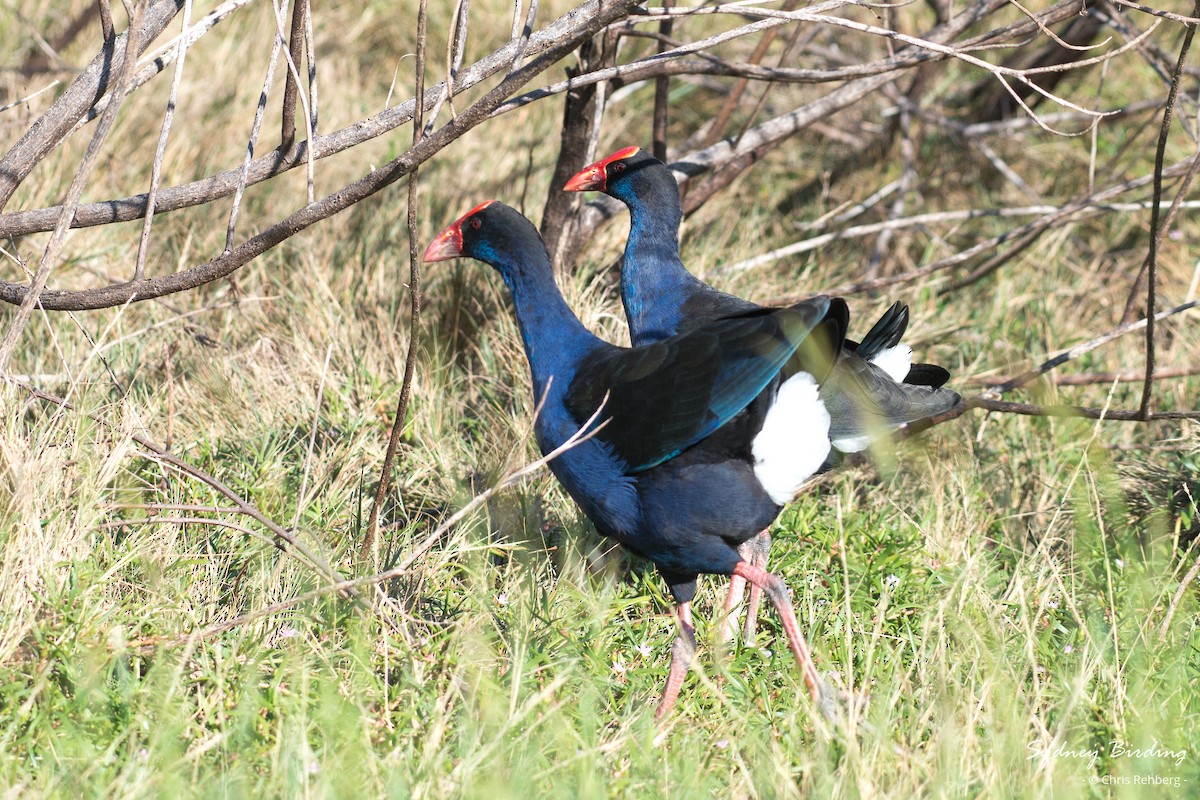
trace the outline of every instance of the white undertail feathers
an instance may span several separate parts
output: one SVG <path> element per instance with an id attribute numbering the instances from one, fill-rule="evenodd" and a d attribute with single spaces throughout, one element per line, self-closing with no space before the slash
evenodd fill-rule
<path id="1" fill-rule="evenodd" d="M 829 432 L 830 416 L 821 399 L 816 381 L 809 373 L 800 372 L 788 379 L 780 388 L 774 403 L 768 411 L 762 427 L 752 443 L 755 476 L 773 501 L 781 506 L 789 502 L 804 482 L 821 468 L 830 450 Z"/>

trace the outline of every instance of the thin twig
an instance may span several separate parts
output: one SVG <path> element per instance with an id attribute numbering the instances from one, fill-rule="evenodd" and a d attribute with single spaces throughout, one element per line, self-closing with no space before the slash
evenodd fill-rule
<path id="1" fill-rule="evenodd" d="M 1178 586 L 1169 604 L 1159 631 L 1160 640 L 1165 638 L 1169 630 L 1171 622 L 1180 603 L 1197 577 L 1200 573 L 1200 556 L 1195 561 Z"/>
<path id="2" fill-rule="evenodd" d="M 303 0 L 306 7 L 305 16 L 305 43 L 310 103 L 310 135 L 315 139 L 319 132 L 318 123 L 318 110 L 317 53 L 314 40 L 312 19 L 311 0 Z M 312 147 L 308 157 L 312 158 Z"/>
<path id="3" fill-rule="evenodd" d="M 1082 113 L 1096 121 L 1108 114 L 1084 108 L 1042 87 L 1034 81 L 1029 80 L 1030 76 L 1044 73 L 1066 71 L 1096 64 L 1112 58 L 1135 46 L 1155 29 L 1156 25 L 1152 25 L 1138 38 L 1100 56 L 1025 70 L 997 65 L 969 54 L 964 47 L 946 45 L 927 39 L 906 35 L 896 31 L 843 18 L 816 13 L 811 10 L 785 11 L 755 7 L 741 9 L 736 13 L 751 13 L 774 19 L 790 19 L 821 23 L 869 34 L 900 42 L 960 60 L 989 72 L 1031 118 L 1035 119 L 1044 130 L 1060 135 L 1075 135 L 1053 129 L 1027 104 L 1013 88 L 1009 80 L 1015 80 L 1055 103 Z"/>
<path id="4" fill-rule="evenodd" d="M 1140 12 L 1182 23 L 1190 25 L 1194 25 L 1200 22 L 1200 17 L 1195 16 L 1189 17 L 1161 10 L 1148 7 L 1129 0 L 1109 0 L 1116 5 L 1133 9 Z"/>
<path id="5" fill-rule="evenodd" d="M 380 516 L 391 482 L 391 470 L 405 423 L 415 369 L 420 330 L 421 293 L 420 280 L 420 254 L 417 223 L 417 179 L 418 171 L 415 167 L 408 176 L 407 217 L 410 276 L 409 284 L 410 304 L 409 341 L 400 393 L 377 488 L 359 556 L 364 559 L 373 553 L 378 564 L 378 555 L 375 551 L 376 535 Z M 417 23 L 417 45 L 415 73 L 415 115 L 413 121 L 412 146 L 417 147 L 423 135 L 422 122 L 425 96 L 426 30 L 428 0 L 420 0 Z"/>
<path id="6" fill-rule="evenodd" d="M 655 89 L 652 131 L 652 155 L 664 163 L 668 162 L 667 149 L 667 131 L 669 108 L 669 100 L 670 80 L 668 76 L 664 75 L 655 79 Z M 659 24 L 659 32 L 662 38 L 657 45 L 657 51 L 660 55 L 669 49 L 665 39 L 671 36 L 673 21 L 669 18 L 662 20 Z M 663 0 L 663 5 L 669 8 L 674 0 Z"/>
<path id="7" fill-rule="evenodd" d="M 465 517 L 497 492 L 514 484 L 540 469 L 556 457 L 593 437 L 607 425 L 607 420 L 595 424 L 607 402 L 607 394 L 605 400 L 591 417 L 561 445 L 537 460 L 506 476 L 495 485 L 474 497 L 416 545 L 403 561 L 390 568 L 365 577 L 341 581 L 326 587 L 322 587 L 247 613 L 177 639 L 156 638 L 132 643 L 135 648 L 150 649 L 158 646 L 188 644 L 241 626 L 258 619 L 279 613 L 302 603 L 335 593 L 351 592 L 366 586 L 378 586 L 403 575 Z"/>
<path id="8" fill-rule="evenodd" d="M 282 552 L 301 561 L 332 582 L 344 580 L 343 576 L 322 558 L 296 539 L 294 535 L 277 524 L 264 513 L 244 499 L 228 485 L 201 469 L 175 456 L 146 437 L 136 433 L 128 433 L 129 438 L 143 449 L 136 454 L 141 457 L 164 464 L 200 481 L 231 501 L 237 507 L 226 511 L 240 513 L 255 520 L 270 530 L 274 537 L 274 545 Z M 7 382 L 24 390 L 37 399 L 53 404 L 60 410 L 78 410 L 71 402 L 8 377 Z M 88 414 L 89 418 L 106 427 L 110 424 L 103 418 Z"/>
<path id="9" fill-rule="evenodd" d="M 297 97 L 299 86 L 299 77 L 296 71 L 290 68 L 286 74 L 282 110 L 280 149 L 289 151 L 295 142 L 295 121 Z M 293 0 L 293 4 L 288 43 L 288 56 L 291 64 L 298 68 L 302 51 L 308 6 L 307 0 Z"/>
<path id="10" fill-rule="evenodd" d="M 712 197 L 729 186 L 734 181 L 781 143 L 768 143 L 761 148 L 749 152 L 724 164 L 698 187 L 689 190 L 684 200 L 683 209 L 685 217 L 689 217 L 701 208 Z M 730 139 L 735 148 L 751 129 L 764 107 L 771 91 L 777 84 L 769 81 L 759 94 L 737 133 Z M 788 60 L 799 38 L 802 28 L 798 26 L 793 26 L 792 33 L 779 56 L 780 65 Z M 774 28 L 764 33 L 764 38 L 779 30 Z"/>
<path id="11" fill-rule="evenodd" d="M 139 281 L 144 278 L 145 264 L 156 201 L 160 183 L 162 165 L 171 128 L 185 61 L 187 45 L 187 37 L 181 34 L 178 38 L 178 48 L 170 93 L 165 111 L 152 167 L 151 181 L 147 197 L 147 204 L 134 272 L 134 280 Z M 187 32 L 192 10 L 192 0 L 185 0 L 182 21 L 182 33 Z"/>
<path id="12" fill-rule="evenodd" d="M 214 9 L 181 34 L 171 39 L 155 52 L 145 54 L 137 63 L 139 69 L 130 79 L 130 92 L 139 88 L 160 74 L 175 61 L 181 39 L 186 40 L 185 49 L 190 48 L 202 37 L 239 9 L 256 1 L 254 0 L 229 0 Z M 111 98 L 111 93 L 91 104 L 65 135 L 72 135 L 103 112 Z"/>
<path id="13" fill-rule="evenodd" d="M 309 107 L 309 100 L 298 88 L 300 80 L 299 65 L 294 51 L 299 47 L 295 29 L 297 23 L 293 17 L 289 49 L 283 51 L 287 66 L 286 73 L 287 81 L 285 88 L 290 85 L 304 107 L 305 113 L 306 142 L 313 142 L 315 131 L 313 125 L 315 121 L 314 113 Z M 282 141 L 278 149 L 284 152 L 292 151 L 294 143 L 294 121 L 296 97 L 292 97 L 290 111 L 285 111 L 285 119 L 291 118 L 291 129 L 284 123 L 282 130 L 292 140 L 286 143 Z M 314 201 L 314 161 L 311 148 L 306 148 L 306 168 L 307 198 L 310 203 Z M 273 1 L 272 6 L 276 18 L 277 32 L 282 42 L 283 35 L 283 8 Z M 315 84 L 315 73 L 310 71 L 309 78 L 310 86 Z M 286 96 L 283 101 L 286 110 L 289 104 Z M 307 6 L 308 0 L 295 0 Z"/>
<path id="14" fill-rule="evenodd" d="M 983 262 L 965 276 L 954 280 L 936 291 L 939 296 L 950 294 L 973 284 L 996 271 L 1037 242 L 1044 233 L 1052 228 L 1051 217 L 1041 220 L 1036 220 L 1023 228 L 1015 238 L 1010 236 L 1005 238 L 1012 240 L 1010 245 L 1004 250 L 995 254 Z"/>
<path id="15" fill-rule="evenodd" d="M 272 49 L 246 148 L 246 152 L 227 224 L 226 239 L 224 253 L 232 251 L 237 219 L 239 214 L 241 201 L 247 185 L 250 165 L 253 160 L 254 153 L 266 108 L 275 70 L 283 40 L 278 28 L 272 28 Z"/>
<path id="16" fill-rule="evenodd" d="M 1124 383 L 1141 382 L 1144 378 L 1144 372 L 1140 370 L 1097 372 L 1061 375 L 1054 378 L 1054 384 L 1061 386 L 1109 385 L 1116 383 Z M 1200 374 L 1200 366 L 1189 366 L 1158 369 L 1154 374 L 1155 381 L 1174 378 L 1188 377 Z M 979 380 L 977 384 L 985 387 L 1002 385 L 1005 381 L 997 380 Z"/>
<path id="17" fill-rule="evenodd" d="M 707 131 L 700 140 L 699 146 L 706 147 L 716 143 L 723 135 L 749 84 L 750 76 L 742 76 L 737 81 L 725 99 L 717 115 L 707 126 Z M 768 51 L 771 44 L 777 36 L 779 28 L 770 28 L 760 37 L 757 45 L 746 62 L 747 66 L 756 67 L 760 66 Z M 787 0 L 782 8 L 790 10 L 795 7 L 797 0 Z M 814 25 L 809 35 L 815 35 L 818 30 Z"/>
<path id="18" fill-rule="evenodd" d="M 837 241 L 873 235 L 882 231 L 926 226 L 931 224 L 981 219 L 1025 217 L 1029 216 L 1044 217 L 1053 225 L 1067 218 L 1105 213 L 1125 213 L 1150 210 L 1150 202 L 1107 203 L 1102 200 L 1139 187 L 1127 182 L 1102 191 L 1080 202 L 1074 202 L 1064 205 L 1040 205 L 927 212 L 910 216 L 853 226 L 837 231 L 821 234 L 736 262 L 722 266 L 723 271 L 740 272 L 764 266 L 786 257 L 811 251 Z M 1001 241 L 1010 241 L 1019 230 L 1005 232 L 998 241 L 989 240 L 985 248 L 971 247 L 971 254 L 990 250 Z M 1189 201 L 1183 206 L 1192 209 L 1200 208 L 1200 201 Z M 805 230 L 818 230 L 822 227 L 810 223 L 801 227 Z M 1046 220 L 1040 219 L 1029 222 L 1028 226 L 1038 226 Z"/>
<path id="19" fill-rule="evenodd" d="M 111 7 L 109 0 L 99 0 L 99 12 L 101 27 L 102 39 L 107 46 L 114 41 L 115 35 L 115 30 L 112 18 Z"/>
<path id="20" fill-rule="evenodd" d="M 1041 212 L 1047 215 L 975 244 L 960 252 L 906 273 L 869 280 L 854 281 L 825 289 L 830 294 L 853 294 L 917 280 L 965 262 L 982 253 L 991 252 L 999 245 L 1012 241 L 1018 241 L 1029 233 L 1063 221 L 1113 210 L 1135 210 L 1147 208 L 1145 204 L 1110 204 L 1106 201 L 1123 193 L 1150 184 L 1153 176 L 1143 176 L 1113 185 L 1092 196 Z M 813 249 L 850 233 L 873 232 L 868 225 L 847 228 L 842 232 L 815 237 L 724 267 L 731 270 L 740 270 L 759 266 L 789 255 Z M 782 305 L 797 301 L 798 295 L 788 294 L 761 301 L 769 305 Z M 1164 174 L 1173 175 L 1190 168 L 1191 159 L 1173 165 Z M 983 215 L 1008 216 L 1009 210 L 1003 209 L 982 210 Z M 960 213 L 975 214 L 980 211 L 961 212 L 932 212 L 939 215 Z"/>
<path id="21" fill-rule="evenodd" d="M 308 136 L 310 142 L 314 142 L 319 134 L 317 63 L 317 56 L 313 34 L 311 0 L 303 0 L 307 8 L 305 15 L 305 46 L 307 57 L 307 73 L 309 92 L 309 101 Z M 315 147 L 305 147 L 307 178 L 308 201 L 310 205 L 315 199 Z"/>
<path id="22" fill-rule="evenodd" d="M 1069 417 L 1116 421 L 1144 422 L 1151 421 L 1200 419 L 1200 411 L 1182 411 L 1158 412 L 1145 415 L 1138 409 L 1117 409 L 1086 407 L 1070 405 L 1043 405 L 1008 402 L 978 397 L 967 401 L 966 406 L 973 408 L 981 408 L 989 411 L 1039 417 Z"/>
<path id="23" fill-rule="evenodd" d="M 1000 395 L 1012 389 L 1023 385 L 1068 361 L 1093 350 L 1100 346 L 1128 333 L 1137 331 L 1148 325 L 1146 318 L 1133 322 L 1124 324 L 1067 350 L 1036 367 L 986 390 L 980 396 L 987 399 L 999 399 Z M 1200 301 L 1192 301 L 1158 313 L 1156 322 L 1200 306 Z"/>
<path id="24" fill-rule="evenodd" d="M 1167 420 L 1200 419 L 1200 411 L 1175 411 L 1152 413 L 1147 420 L 1142 418 L 1139 410 L 1117 410 L 1066 405 L 1054 405 L 1044 406 L 1003 401 L 1000 396 L 1026 384 L 1072 359 L 1091 351 L 1124 335 L 1141 329 L 1146 323 L 1145 319 L 1119 326 L 1074 347 L 1034 368 L 999 383 L 974 396 L 965 399 L 956 406 L 942 413 L 905 427 L 897 434 L 901 439 L 958 418 L 970 410 L 978 408 L 994 412 L 1038 416 L 1079 417 L 1115 421 L 1133 421 L 1137 422 Z M 1200 301 L 1191 301 L 1159 314 L 1159 320 L 1200 306 Z"/>
<path id="25" fill-rule="evenodd" d="M 452 17 L 453 22 L 447 38 L 446 75 L 442 92 L 452 118 L 457 114 L 453 101 L 455 87 L 454 83 L 460 70 L 468 27 L 470 0 L 456 0 L 455 7 Z M 434 124 L 440 107 L 436 105 L 429 115 L 429 125 Z"/>
<path id="26" fill-rule="evenodd" d="M 1148 320 L 1145 339 L 1145 378 L 1140 408 L 1143 418 L 1149 419 L 1155 364 L 1155 315 L 1157 279 L 1157 251 L 1162 232 L 1159 221 L 1162 192 L 1162 176 L 1166 145 L 1169 136 L 1174 107 L 1177 99 L 1183 67 L 1197 26 L 1185 23 L 1185 33 L 1176 66 L 1172 75 L 1169 93 L 1165 106 L 1161 130 L 1155 157 L 1153 203 L 1150 227 L 1149 251 L 1147 257 L 1147 303 L 1146 316 Z M 1195 0 L 1193 16 L 1200 16 L 1200 0 Z"/>
<path id="27" fill-rule="evenodd" d="M 17 107 L 28 103 L 40 95 L 57 87 L 62 82 L 58 79 L 53 79 L 45 86 L 23 97 L 4 105 L 0 105 L 0 114 Z"/>
<path id="28" fill-rule="evenodd" d="M 539 0 L 529 0 L 530 4 L 526 14 L 524 23 L 521 29 L 516 49 L 509 68 L 510 75 L 520 66 L 520 62 L 524 55 L 529 42 L 538 7 Z"/>

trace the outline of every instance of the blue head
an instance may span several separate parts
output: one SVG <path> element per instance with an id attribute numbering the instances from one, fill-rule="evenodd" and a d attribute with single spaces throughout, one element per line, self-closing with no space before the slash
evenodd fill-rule
<path id="1" fill-rule="evenodd" d="M 678 186 L 670 170 L 659 159 L 635 146 L 624 148 L 584 168 L 569 180 L 563 189 L 567 191 L 601 191 L 627 205 L 636 214 L 641 208 L 652 212 L 667 228 L 677 229 L 680 217 L 680 200 Z M 675 231 L 671 229 L 671 238 L 675 238 Z"/>
<path id="2" fill-rule="evenodd" d="M 488 201 L 476 207 L 443 230 L 430 244 L 423 255 L 426 262 L 440 261 L 462 256 L 487 263 L 499 272 L 511 292 L 515 313 L 532 371 L 535 392 L 539 395 L 554 375 L 563 392 L 573 373 L 575 362 L 599 341 L 586 330 L 564 300 L 555 282 L 550 258 L 538 231 L 530 221 L 513 208 L 496 201 Z"/>
<path id="3" fill-rule="evenodd" d="M 531 222 L 516 210 L 502 203 L 492 200 L 481 204 L 447 227 L 432 241 L 426 250 L 423 259 L 426 263 L 460 257 L 468 257 L 487 263 L 499 272 L 511 290 L 515 292 L 517 286 L 540 282 L 553 277 L 550 259 L 540 235 Z"/>

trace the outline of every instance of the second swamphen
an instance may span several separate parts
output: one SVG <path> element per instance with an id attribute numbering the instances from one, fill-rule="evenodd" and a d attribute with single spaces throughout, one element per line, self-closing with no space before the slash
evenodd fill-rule
<path id="1" fill-rule="evenodd" d="M 623 348 L 606 343 L 588 331 L 565 302 L 554 280 L 550 258 L 535 227 L 514 209 L 494 201 L 480 205 L 443 230 L 425 250 L 426 263 L 465 255 L 494 266 L 508 286 L 531 371 L 534 396 L 542 407 L 533 427 L 541 453 L 549 454 L 587 426 L 591 435 L 549 461 L 550 469 L 602 534 L 654 563 L 675 597 L 678 630 L 668 679 L 656 714 L 661 717 L 674 704 L 696 646 L 690 606 L 699 574 L 736 575 L 763 589 L 777 611 L 810 692 L 824 714 L 834 715 L 834 701 L 815 669 L 782 579 L 742 559 L 737 547 L 770 524 L 802 483 L 820 468 L 829 453 L 829 417 L 817 388 L 840 350 L 848 318 L 845 302 L 820 296 L 787 308 L 752 310 L 703 324 L 645 347 Z"/>
<path id="2" fill-rule="evenodd" d="M 621 270 L 621 294 L 634 346 L 647 345 L 727 315 L 745 313 L 762 307 L 753 303 L 717 290 L 690 274 L 680 258 L 678 239 L 682 216 L 679 188 L 670 170 L 659 160 L 635 146 L 625 148 L 582 169 L 565 184 L 566 191 L 600 190 L 628 206 L 632 218 Z M 937 365 L 912 364 L 912 350 L 900 342 L 908 321 L 907 307 L 896 302 L 859 343 L 847 339 L 831 374 L 821 388 L 821 395 L 831 416 L 832 453 L 826 467 L 834 465 L 840 453 L 861 452 L 875 439 L 899 427 L 942 413 L 959 403 L 958 394 L 941 388 L 950 374 Z M 759 566 L 765 565 L 770 536 L 766 530 L 747 544 L 746 552 Z M 743 593 L 743 584 L 735 577 L 727 603 L 727 637 L 733 634 L 733 613 Z M 758 604 L 758 590 L 752 587 L 746 622 L 746 638 L 752 640 Z"/>

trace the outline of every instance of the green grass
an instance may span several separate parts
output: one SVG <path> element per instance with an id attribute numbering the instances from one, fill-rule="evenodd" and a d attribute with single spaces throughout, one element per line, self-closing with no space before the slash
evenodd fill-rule
<path id="1" fill-rule="evenodd" d="M 652 717 L 674 630 L 666 588 L 652 569 L 611 550 L 545 471 L 491 498 L 402 576 L 384 585 L 403 610 L 403 634 L 349 602 L 329 595 L 195 639 L 197 632 L 325 585 L 312 567 L 273 548 L 267 528 L 239 513 L 209 485 L 161 465 L 130 438 L 141 434 L 219 479 L 347 576 L 365 576 L 399 559 L 473 496 L 534 457 L 527 372 L 502 285 L 480 264 L 456 263 L 428 269 L 420 365 L 378 556 L 358 558 L 407 348 L 405 193 L 398 186 L 293 239 L 224 280 L 194 293 L 97 313 L 34 316 L 12 367 L 77 406 L 65 412 L 5 385 L 0 442 L 0 782 L 6 796 L 783 797 L 1154 797 L 1191 795 L 1200 783 L 1200 660 L 1196 589 L 1179 585 L 1200 554 L 1195 494 L 1200 437 L 1194 424 L 1132 424 L 974 414 L 927 432 L 875 467 L 844 471 L 790 505 L 776 526 L 770 567 L 787 580 L 819 665 L 835 685 L 870 697 L 858 735 L 836 739 L 817 720 L 772 612 L 762 614 L 757 646 L 717 644 L 725 581 L 704 578 L 696 609 L 701 649 L 676 711 L 662 727 Z M 910 303 L 918 357 L 948 366 L 965 393 L 977 378 L 1006 376 L 1119 323 L 1128 285 L 1145 252 L 1147 215 L 1113 215 L 1060 227 L 983 283 L 946 297 L 927 282 L 849 298 L 858 332 L 894 298 Z M 752 272 L 729 275 L 721 266 L 797 239 L 794 225 L 863 198 L 900 174 L 899 150 L 820 188 L 846 144 L 809 132 L 773 153 L 685 224 L 685 261 L 719 287 L 761 298 L 856 280 L 875 243 L 852 239 Z M 559 106 L 544 103 L 467 135 L 421 173 L 421 239 L 475 203 L 494 196 L 538 216 L 556 153 Z M 189 180 L 237 160 L 265 56 L 238 20 L 192 55 L 165 182 Z M 326 131 L 381 108 L 395 69 L 410 70 L 412 4 L 319 11 Z M 904 213 L 1029 203 L 969 146 L 928 127 L 917 143 L 919 188 Z M 1038 193 L 1061 200 L 1086 186 L 1089 142 L 1032 131 L 991 143 Z M 140 192 L 163 104 L 165 93 L 132 97 L 89 198 Z M 615 342 L 626 337 L 611 273 L 626 222 L 600 231 L 563 289 L 588 326 Z M 84 286 L 129 271 L 139 226 L 76 232 L 52 286 Z M 154 274 L 220 251 L 225 207 L 168 214 L 155 222 Z M 996 220 L 898 233 L 884 269 L 903 273 L 1009 227 Z M 1182 302 L 1193 278 L 1197 221 L 1185 211 L 1160 256 L 1162 303 Z M 318 190 L 331 190 L 401 150 L 407 130 L 317 166 Z M 601 150 L 647 139 L 651 92 L 639 90 L 611 109 Z M 58 202 L 83 138 L 34 172 L 10 208 Z M 1135 407 L 1139 385 L 1058 388 L 1044 381 L 1019 398 Z M 302 178 L 252 188 L 242 224 L 247 232 L 297 206 Z M 721 105 L 707 84 L 681 85 L 671 138 L 679 143 Z M 1102 88 L 1107 106 L 1163 91 L 1146 64 L 1128 58 Z M 1200 342 L 1194 316 L 1167 323 L 1159 337 L 1160 365 L 1197 364 Z M 1139 368 L 1142 342 L 1127 337 L 1064 368 L 1076 373 Z M 507 34 L 507 9 L 472 3 L 478 53 Z M 1194 408 L 1200 379 L 1165 380 L 1155 393 L 1156 408 Z M 1103 125 L 1096 141 L 1101 159 L 1119 152 L 1143 118 Z M 1150 169 L 1154 123 L 1113 172 L 1139 176 Z M 875 99 L 832 120 L 857 136 L 881 118 Z M 943 64 L 932 82 L 941 97 L 977 74 Z M 7 53 L 29 49 L 29 29 L 0 26 Z M 3 246 L 36 264 L 42 235 Z M 776 86 L 769 98 L 781 108 L 813 89 Z M 1092 103 L 1094 72 L 1063 88 Z M 1164 28 L 1153 41 L 1173 53 L 1179 32 Z M 22 2 L 22 17 L 42 25 L 41 8 Z M 1172 158 L 1191 152 L 1178 133 Z"/>

